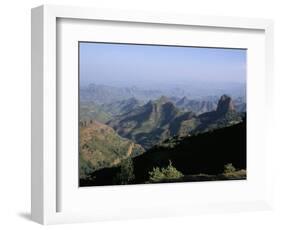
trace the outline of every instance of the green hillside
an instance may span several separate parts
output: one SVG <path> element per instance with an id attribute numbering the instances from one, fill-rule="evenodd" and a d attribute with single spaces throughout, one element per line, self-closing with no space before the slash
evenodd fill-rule
<path id="1" fill-rule="evenodd" d="M 136 144 L 132 141 L 125 138 L 120 137 L 112 128 L 100 123 L 95 121 L 84 126 L 80 126 L 80 152 L 79 150 L 80 158 L 80 177 L 86 176 L 90 173 L 96 170 L 106 167 L 111 167 L 120 163 L 124 159 L 142 154 L 144 151 L 140 145 Z"/>
<path id="2" fill-rule="evenodd" d="M 135 109 L 139 106 L 143 105 L 144 104 L 140 101 L 134 98 L 129 98 L 129 99 L 118 101 L 110 103 L 107 103 L 100 105 L 100 107 L 103 111 L 112 116 L 115 116 L 127 113 Z"/>
<path id="3" fill-rule="evenodd" d="M 79 117 L 80 121 L 84 121 L 89 122 L 90 120 L 94 120 L 104 123 L 112 119 L 112 115 L 110 113 L 106 112 L 102 106 L 97 104 L 93 102 L 82 102 L 80 105 Z"/>

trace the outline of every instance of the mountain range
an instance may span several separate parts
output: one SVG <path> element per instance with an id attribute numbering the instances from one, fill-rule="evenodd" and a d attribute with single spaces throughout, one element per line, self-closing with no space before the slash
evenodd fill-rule
<path id="1" fill-rule="evenodd" d="M 169 98 L 173 102 L 179 101 L 179 107 L 181 103 L 182 104 L 179 100 L 183 99 L 184 104 L 191 104 L 196 101 L 200 101 L 209 106 L 207 102 L 216 102 L 220 96 L 226 93 L 234 99 L 234 102 L 238 98 L 245 98 L 245 85 L 236 83 L 231 84 L 215 83 L 213 82 L 209 84 L 205 83 L 196 83 L 191 82 L 186 85 L 165 85 L 167 86 L 158 85 L 157 87 L 153 88 L 149 86 L 144 87 L 128 86 L 110 86 L 106 85 L 90 84 L 86 86 L 81 86 L 80 91 L 80 102 L 94 102 L 97 104 L 108 104 L 119 101 L 127 100 L 131 98 L 134 98 L 139 101 L 147 102 L 150 100 L 155 100 L 159 98 L 163 95 Z M 194 106 L 192 111 L 195 112 L 194 108 L 197 108 Z"/>
<path id="2" fill-rule="evenodd" d="M 147 101 L 151 99 L 156 99 L 156 98 L 161 96 L 162 94 L 161 90 L 156 90 L 144 89 L 136 87 L 118 87 L 103 85 L 102 85 L 91 84 L 86 87 L 81 87 L 80 92 L 80 101 L 94 101 L 98 104 L 111 104 L 109 103 L 125 100 L 132 98 L 135 98 L 142 101 Z"/>
<path id="3" fill-rule="evenodd" d="M 200 100 L 188 99 L 185 95 L 184 97 L 175 101 L 176 106 L 185 110 L 186 111 L 192 111 L 196 113 L 196 114 L 200 114 L 211 111 L 216 109 L 217 105 L 217 102 L 213 100 Z"/>
<path id="4" fill-rule="evenodd" d="M 141 145 L 147 150 L 156 144 L 164 140 L 173 136 L 185 136 L 208 131 L 238 123 L 242 121 L 243 114 L 236 112 L 232 99 L 226 95 L 222 95 L 215 110 L 197 115 L 192 112 L 185 112 L 179 109 L 174 103 L 170 102 L 169 98 L 163 96 L 157 100 L 149 102 L 142 106 L 140 106 L 130 112 L 117 116 L 112 120 L 107 123 L 107 125 L 111 126 L 119 135 L 132 140 Z"/>
<path id="5" fill-rule="evenodd" d="M 117 116 L 125 114 L 150 101 L 155 101 L 162 97 L 162 95 L 166 95 L 164 100 L 171 102 L 179 109 L 185 112 L 192 112 L 198 115 L 215 110 L 218 104 L 219 96 L 207 96 L 195 99 L 187 96 L 176 96 L 175 89 L 169 89 L 168 93 L 164 90 L 156 90 L 140 89 L 136 87 L 131 87 L 121 88 L 109 86 L 103 86 L 92 84 L 87 87 L 81 88 L 80 93 L 80 121 L 96 120 L 103 123 L 107 122 Z M 236 112 L 246 112 L 246 104 L 244 96 L 240 96 L 233 98 L 233 102 Z M 176 89 L 179 91 L 178 95 L 184 94 L 181 89 Z"/>
<path id="6" fill-rule="evenodd" d="M 139 106 L 143 105 L 143 102 L 140 101 L 134 98 L 128 98 L 130 99 L 125 99 L 120 101 L 110 102 L 112 103 L 99 104 L 95 102 L 91 101 L 84 101 L 80 103 L 80 121 L 86 121 L 95 120 L 104 123 L 114 118 L 114 116 L 115 116 L 126 113 L 135 109 Z"/>

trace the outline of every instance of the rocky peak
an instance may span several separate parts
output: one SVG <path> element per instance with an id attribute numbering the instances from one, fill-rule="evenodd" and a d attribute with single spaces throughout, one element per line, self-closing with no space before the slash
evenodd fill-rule
<path id="1" fill-rule="evenodd" d="M 160 104 L 164 104 L 168 102 L 169 102 L 169 98 L 165 96 L 161 96 L 160 98 L 155 101 L 156 103 L 162 105 Z"/>
<path id="2" fill-rule="evenodd" d="M 222 95 L 218 103 L 218 105 L 216 111 L 220 114 L 224 114 L 231 111 L 235 111 L 234 105 L 232 99 L 227 95 Z"/>
<path id="3" fill-rule="evenodd" d="M 177 105 L 184 105 L 188 100 L 186 96 L 184 96 L 184 97 L 180 99 L 177 103 Z"/>
<path id="4" fill-rule="evenodd" d="M 127 99 L 126 103 L 129 104 L 137 104 L 140 102 L 134 97 L 130 97 L 132 98 Z"/>

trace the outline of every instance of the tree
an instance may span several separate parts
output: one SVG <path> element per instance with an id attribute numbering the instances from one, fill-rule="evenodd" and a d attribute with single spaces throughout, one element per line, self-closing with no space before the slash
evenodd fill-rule
<path id="1" fill-rule="evenodd" d="M 94 181 L 92 180 L 96 179 L 91 175 L 94 171 L 94 168 L 91 162 L 89 161 L 85 161 L 81 156 L 80 158 L 80 162 L 79 175 L 80 179 L 91 181 L 90 180 Z"/>
<path id="2" fill-rule="evenodd" d="M 120 172 L 116 175 L 115 182 L 117 184 L 121 184 L 123 185 L 131 183 L 135 178 L 134 172 L 134 168 L 133 163 L 131 158 L 128 158 L 124 160 L 120 163 Z"/>

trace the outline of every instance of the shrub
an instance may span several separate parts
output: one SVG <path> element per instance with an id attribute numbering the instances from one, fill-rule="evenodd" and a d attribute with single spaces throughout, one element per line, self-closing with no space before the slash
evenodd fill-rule
<path id="1" fill-rule="evenodd" d="M 233 163 L 229 163 L 225 165 L 224 168 L 224 174 L 234 173 L 236 170 L 236 168 L 231 164 Z"/>
<path id="2" fill-rule="evenodd" d="M 247 173 L 245 169 L 243 169 L 237 170 L 231 163 L 224 165 L 224 171 L 222 175 L 227 179 L 246 179 L 246 175 Z"/>
<path id="3" fill-rule="evenodd" d="M 150 172 L 149 173 L 149 180 L 152 182 L 157 182 L 173 180 L 182 178 L 183 176 L 184 175 L 173 166 L 171 161 L 169 161 L 169 165 L 165 168 L 160 169 L 159 167 L 153 168 L 154 169 Z"/>

